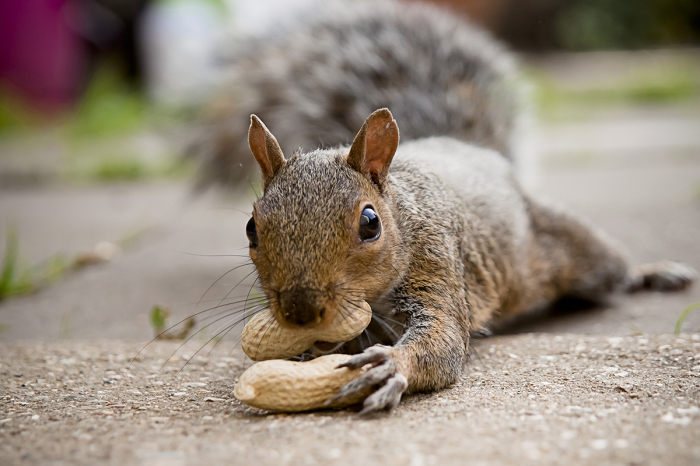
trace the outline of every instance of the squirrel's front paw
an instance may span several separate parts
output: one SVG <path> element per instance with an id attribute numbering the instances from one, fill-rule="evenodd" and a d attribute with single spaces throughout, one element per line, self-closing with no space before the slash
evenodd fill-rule
<path id="1" fill-rule="evenodd" d="M 402 393 L 407 389 L 408 385 L 406 377 L 398 372 L 396 363 L 391 354 L 392 348 L 381 345 L 376 345 L 366 349 L 363 353 L 353 356 L 349 361 L 337 367 L 347 367 L 353 369 L 359 368 L 371 363 L 372 368 L 363 375 L 345 385 L 331 401 L 335 401 L 349 396 L 355 393 L 366 389 L 371 386 L 378 386 L 376 390 L 365 399 L 360 415 L 385 409 L 391 409 L 399 403 Z"/>

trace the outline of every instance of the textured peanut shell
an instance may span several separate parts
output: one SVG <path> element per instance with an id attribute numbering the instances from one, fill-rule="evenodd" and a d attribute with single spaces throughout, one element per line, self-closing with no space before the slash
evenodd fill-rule
<path id="1" fill-rule="evenodd" d="M 347 361 L 352 356 L 340 354 L 325 355 L 306 362 L 296 362 L 285 360 L 273 360 L 260 362 L 252 366 L 241 375 L 234 389 L 234 394 L 237 399 L 246 404 L 258 408 L 279 412 L 296 412 L 316 409 L 345 407 L 363 400 L 371 392 L 371 387 L 348 398 L 326 405 L 327 401 L 337 394 L 344 385 L 362 375 L 370 366 L 352 370 L 347 368 L 336 369 L 338 365 Z"/>
<path id="2" fill-rule="evenodd" d="M 337 313 L 336 318 L 323 328 L 300 329 L 292 329 L 281 326 L 274 317 L 272 311 L 266 310 L 255 315 L 244 327 L 241 340 L 242 348 L 246 355 L 253 360 L 258 361 L 289 358 L 300 354 L 309 349 L 316 341 L 337 342 L 343 342 L 351 340 L 359 335 L 370 324 L 372 313 L 370 306 L 364 300 L 360 309 L 353 309 L 352 312 Z"/>

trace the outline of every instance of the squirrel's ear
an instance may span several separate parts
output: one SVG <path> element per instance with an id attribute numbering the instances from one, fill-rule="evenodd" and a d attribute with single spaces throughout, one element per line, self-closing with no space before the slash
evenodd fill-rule
<path id="1" fill-rule="evenodd" d="M 369 116 L 356 136 L 351 147 L 347 160 L 348 164 L 356 170 L 370 177 L 375 184 L 382 188 L 388 175 L 390 165 L 399 143 L 399 132 L 397 124 L 389 110 L 385 108 L 375 111 Z"/>
<path id="2" fill-rule="evenodd" d="M 263 179 L 263 188 L 268 185 L 279 170 L 283 167 L 286 162 L 282 151 L 276 139 L 258 117 L 254 113 L 251 117 L 251 122 L 249 130 L 248 139 L 250 148 L 260 167 Z"/>

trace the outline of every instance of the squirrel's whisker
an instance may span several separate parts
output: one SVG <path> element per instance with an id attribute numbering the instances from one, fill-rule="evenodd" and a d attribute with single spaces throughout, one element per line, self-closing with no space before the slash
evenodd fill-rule
<path id="1" fill-rule="evenodd" d="M 185 252 L 187 251 L 173 250 L 176 252 L 186 255 L 200 257 L 230 257 L 245 258 L 250 260 L 250 255 L 232 254 L 204 254 Z M 248 263 L 252 264 L 252 260 Z"/>
<path id="2" fill-rule="evenodd" d="M 239 265 L 230 269 L 223 274 L 212 283 L 203 294 L 200 298 L 195 306 L 196 307 L 200 304 L 202 300 L 211 289 L 222 279 L 227 275 L 232 272 L 240 268 L 248 265 L 252 265 L 252 261 L 250 264 L 247 263 Z"/>
<path id="3" fill-rule="evenodd" d="M 219 304 L 229 297 L 229 295 L 244 281 L 248 278 L 255 273 L 257 273 L 257 269 L 254 269 L 254 270 L 245 276 L 227 293 L 221 300 Z"/>
<path id="4" fill-rule="evenodd" d="M 195 336 L 210 326 L 222 320 L 230 317 L 243 311 L 237 311 L 234 313 L 230 313 L 222 316 L 202 327 L 195 332 L 184 340 L 176 349 L 173 353 L 169 356 L 161 367 L 161 371 L 167 363 L 168 360 L 174 355 L 188 342 Z M 248 316 L 245 316 L 236 323 L 239 323 L 245 320 Z"/>
<path id="5" fill-rule="evenodd" d="M 141 348 L 135 356 L 131 360 L 128 367 L 130 367 L 135 360 L 148 346 L 161 337 L 186 321 L 204 313 L 211 311 L 215 309 L 224 308 L 233 305 L 242 303 L 242 301 L 238 303 L 231 303 L 221 304 L 199 311 L 184 318 L 169 327 L 165 329 L 159 333 Z M 207 316 L 202 320 L 206 320 L 213 316 Z M 214 314 L 215 316 L 219 314 Z M 228 312 L 228 310 L 224 312 Z"/>
<path id="6" fill-rule="evenodd" d="M 215 334 L 186 361 L 184 365 L 179 369 L 174 378 L 177 378 L 182 371 L 191 360 L 205 347 L 213 340 L 217 338 L 224 331 L 228 332 L 232 327 L 234 327 L 242 322 L 244 322 L 247 317 L 248 316 L 244 316 L 244 317 L 238 320 L 234 323 L 218 332 Z M 178 349 L 193 337 L 193 335 L 185 341 Z"/>
<path id="7" fill-rule="evenodd" d="M 383 327 L 394 335 L 397 342 L 400 338 L 400 335 L 388 324 L 384 321 L 383 317 L 381 317 L 375 313 L 371 317 L 376 320 L 378 324 Z M 367 312 L 360 305 L 349 300 L 345 299 L 348 304 L 364 312 Z"/>
<path id="8" fill-rule="evenodd" d="M 251 310 L 245 307 L 232 312 L 223 311 L 222 313 L 226 312 L 228 316 L 239 315 L 243 313 L 244 317 L 249 317 L 248 316 L 247 312 Z M 267 307 L 266 303 L 259 303 L 254 305 L 251 309 L 263 308 L 267 308 Z"/>
<path id="9" fill-rule="evenodd" d="M 245 307 L 241 307 L 234 309 L 226 309 L 226 306 L 222 306 L 222 310 L 203 319 L 202 319 L 201 323 L 204 323 L 206 320 L 217 317 L 223 314 L 226 314 L 230 316 L 235 315 L 244 314 L 250 310 Z M 259 307 L 266 308 L 270 307 L 266 301 L 262 301 L 253 303 L 253 308 L 257 308 Z"/>
<path id="10" fill-rule="evenodd" d="M 372 342 L 371 335 L 370 331 L 366 328 L 361 335 L 365 335 L 367 340 L 367 346 L 363 345 L 361 337 L 359 340 L 361 350 L 363 351 L 367 348 L 371 346 L 372 346 Z"/>
<path id="11" fill-rule="evenodd" d="M 246 299 L 242 296 L 233 296 L 226 299 L 236 300 L 240 300 L 238 301 L 231 301 L 227 303 L 227 302 L 222 303 L 222 305 L 233 304 L 246 301 L 244 300 Z M 217 302 L 221 301 L 221 298 L 216 297 L 218 298 L 214 298 L 206 300 L 201 301 L 201 303 L 206 303 Z M 191 302 L 185 304 L 189 305 L 194 305 L 197 303 Z M 252 299 L 258 299 L 256 298 L 258 297 L 254 298 Z M 268 298 L 263 298 L 266 299 Z"/>
<path id="12" fill-rule="evenodd" d="M 223 340 L 230 331 L 237 326 L 238 322 L 233 324 L 229 324 L 226 328 L 225 326 L 226 330 L 221 336 L 215 343 L 212 347 L 207 354 L 205 358 L 208 358 L 211 353 L 218 343 Z M 260 312 L 264 311 L 266 308 L 266 306 L 254 306 L 248 311 L 254 311 L 250 315 L 248 314 L 243 318 L 244 320 L 253 316 Z M 240 343 L 240 336 L 238 340 Z M 235 349 L 236 344 L 234 344 Z"/>
<path id="13" fill-rule="evenodd" d="M 401 335 L 398 334 L 388 323 L 384 322 L 382 318 L 375 314 L 371 317 L 374 319 L 383 327 L 394 335 L 396 342 L 400 339 Z"/>
<path id="14" fill-rule="evenodd" d="M 242 334 L 234 341 L 230 351 L 229 350 L 228 356 L 230 356 L 238 345 L 241 344 L 242 338 Z M 266 306 L 259 309 L 256 309 L 255 311 L 248 315 L 246 315 L 246 318 L 251 318 L 253 317 L 261 312 L 263 312 L 269 308 L 269 306 Z"/>
<path id="15" fill-rule="evenodd" d="M 247 295 L 245 300 L 244 303 L 242 311 L 244 313 L 246 313 L 246 309 L 250 298 L 250 293 L 255 286 L 255 282 L 259 281 L 257 277 L 253 284 L 250 288 Z M 254 308 L 256 307 L 258 306 L 254 306 Z M 252 299 L 255 300 L 255 298 Z"/>

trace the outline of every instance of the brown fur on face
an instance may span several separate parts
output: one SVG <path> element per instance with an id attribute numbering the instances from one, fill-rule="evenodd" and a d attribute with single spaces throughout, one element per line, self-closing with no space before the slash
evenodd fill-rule
<path id="1" fill-rule="evenodd" d="M 389 194 L 380 190 L 398 143 L 398 129 L 387 109 L 376 112 L 368 118 L 351 150 L 319 151 L 306 154 L 296 153 L 274 172 L 267 163 L 267 154 L 259 147 L 251 147 L 264 173 L 273 174 L 265 183 L 265 194 L 254 205 L 253 214 L 258 236 L 258 246 L 251 249 L 251 257 L 258 270 L 262 287 L 268 296 L 277 320 L 284 325 L 301 322 L 310 325 L 322 326 L 333 320 L 338 313 L 352 313 L 360 300 L 375 299 L 401 277 L 393 265 L 400 240 L 392 213 L 394 209 Z M 381 232 L 378 240 L 363 242 L 359 235 L 359 220 L 364 207 L 372 206 L 380 218 Z M 251 141 L 256 139 L 274 141 L 274 137 L 261 125 L 251 125 Z M 295 306 L 295 301 L 321 311 L 315 318 L 299 318 L 293 314 L 305 311 Z"/>

